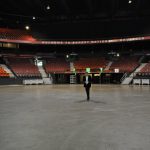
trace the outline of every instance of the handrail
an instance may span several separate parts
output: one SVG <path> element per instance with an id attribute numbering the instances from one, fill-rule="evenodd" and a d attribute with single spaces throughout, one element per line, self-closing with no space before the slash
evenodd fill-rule
<path id="1" fill-rule="evenodd" d="M 120 82 L 121 82 L 127 77 L 128 73 L 125 73 L 121 79 L 120 78 Z"/>

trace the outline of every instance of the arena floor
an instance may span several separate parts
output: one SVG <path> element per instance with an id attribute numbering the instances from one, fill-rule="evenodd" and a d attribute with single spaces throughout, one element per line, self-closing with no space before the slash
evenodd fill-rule
<path id="1" fill-rule="evenodd" d="M 132 86 L 110 85 L 93 85 L 91 91 L 91 101 L 87 103 L 84 89 L 83 89 L 82 85 L 62 85 L 42 86 L 33 86 L 0 86 L 0 150 L 150 150 L 150 86 Z"/>

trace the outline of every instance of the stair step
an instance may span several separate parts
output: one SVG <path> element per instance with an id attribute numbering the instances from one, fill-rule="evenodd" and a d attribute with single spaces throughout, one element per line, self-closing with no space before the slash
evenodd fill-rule
<path id="1" fill-rule="evenodd" d="M 43 67 L 39 66 L 41 67 L 38 67 L 39 71 L 41 74 L 42 78 L 46 78 L 47 76 L 47 75 Z"/>
<path id="2" fill-rule="evenodd" d="M 135 75 L 139 72 L 140 72 L 141 69 L 144 68 L 147 63 L 142 63 L 135 71 L 131 73 L 129 77 L 125 78 L 122 82 L 122 84 L 130 84 L 133 79 L 134 75 Z"/>

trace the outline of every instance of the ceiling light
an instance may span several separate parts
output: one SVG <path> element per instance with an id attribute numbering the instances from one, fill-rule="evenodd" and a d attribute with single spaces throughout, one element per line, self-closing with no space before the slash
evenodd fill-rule
<path id="1" fill-rule="evenodd" d="M 129 0 L 128 3 L 131 4 L 132 2 L 132 0 Z"/>
<path id="2" fill-rule="evenodd" d="M 50 8 L 50 6 L 48 4 L 46 8 L 48 11 Z"/>
<path id="3" fill-rule="evenodd" d="M 28 30 L 31 28 L 29 26 L 25 26 L 25 29 Z"/>
<path id="4" fill-rule="evenodd" d="M 36 19 L 34 15 L 32 18 L 34 21 Z"/>
<path id="5" fill-rule="evenodd" d="M 119 55 L 121 54 L 117 53 L 117 57 L 121 56 Z"/>

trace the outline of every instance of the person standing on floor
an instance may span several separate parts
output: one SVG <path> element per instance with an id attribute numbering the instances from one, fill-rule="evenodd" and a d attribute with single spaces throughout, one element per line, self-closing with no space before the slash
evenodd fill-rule
<path id="1" fill-rule="evenodd" d="M 90 99 L 90 93 L 91 83 L 92 79 L 88 72 L 87 71 L 83 77 L 83 80 L 84 86 L 87 96 L 87 101 L 91 100 Z"/>

